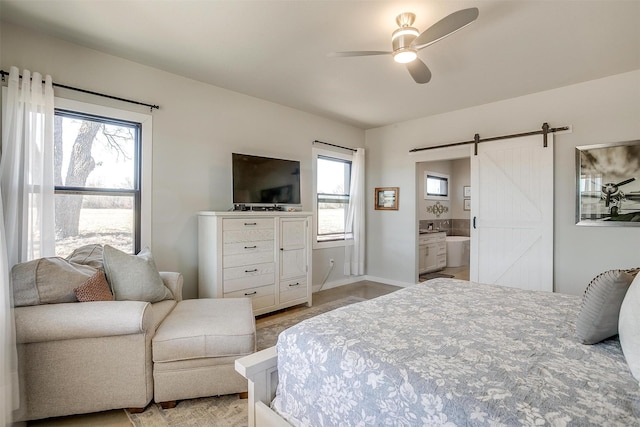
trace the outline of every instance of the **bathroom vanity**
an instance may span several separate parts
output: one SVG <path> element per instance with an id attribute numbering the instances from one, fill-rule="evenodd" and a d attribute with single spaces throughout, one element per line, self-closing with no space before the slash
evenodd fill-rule
<path id="1" fill-rule="evenodd" d="M 427 230 L 420 230 L 419 239 L 419 272 L 420 274 L 439 270 L 445 268 L 447 264 L 447 257 L 446 234 L 444 231 Z"/>

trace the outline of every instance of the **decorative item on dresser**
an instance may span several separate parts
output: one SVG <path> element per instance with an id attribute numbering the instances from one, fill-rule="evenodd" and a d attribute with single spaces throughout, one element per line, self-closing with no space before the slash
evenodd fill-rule
<path id="1" fill-rule="evenodd" d="M 252 297 L 254 315 L 257 315 L 304 303 L 310 306 L 312 302 L 310 225 L 311 219 L 311 212 L 282 212 L 278 211 L 252 212 L 221 212 L 206 211 L 198 213 L 198 260 L 199 298 L 221 298 Z"/>

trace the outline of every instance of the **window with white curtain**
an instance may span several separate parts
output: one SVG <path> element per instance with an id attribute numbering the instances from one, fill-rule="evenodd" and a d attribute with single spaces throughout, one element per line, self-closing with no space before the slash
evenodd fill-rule
<path id="1" fill-rule="evenodd" d="M 138 253 L 144 244 L 148 245 L 148 232 L 150 225 L 148 200 L 143 200 L 143 189 L 149 192 L 150 180 L 142 172 L 150 167 L 150 116 L 136 113 L 66 100 L 56 100 L 54 127 L 54 157 L 56 255 L 64 257 L 80 246 L 93 243 L 108 244 L 128 253 Z"/>
<path id="2" fill-rule="evenodd" d="M 351 165 L 352 155 L 328 151 L 313 148 L 314 174 L 314 191 L 315 195 L 314 202 L 314 247 L 340 246 L 345 244 L 346 222 L 347 209 L 349 204 L 350 195 Z"/>

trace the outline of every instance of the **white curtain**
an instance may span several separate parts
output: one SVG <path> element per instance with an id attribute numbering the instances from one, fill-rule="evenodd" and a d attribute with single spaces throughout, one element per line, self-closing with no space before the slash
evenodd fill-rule
<path id="1" fill-rule="evenodd" d="M 358 148 L 353 157 L 351 169 L 350 199 L 347 212 L 346 227 L 345 229 L 352 242 L 347 241 L 345 248 L 345 256 L 344 275 L 363 275 L 365 271 L 364 269 L 365 259 L 365 191 L 365 148 Z"/>
<path id="2" fill-rule="evenodd" d="M 0 183 L 3 197 L 4 219 L 9 266 L 32 259 L 55 255 L 53 133 L 54 121 L 54 100 L 51 76 L 46 76 L 46 83 L 42 84 L 42 75 L 24 70 L 21 81 L 17 67 L 11 67 L 8 86 L 6 90 L 6 102 L 3 109 L 2 148 L 0 162 Z"/>
<path id="3" fill-rule="evenodd" d="M 0 353 L 1 360 L 0 385 L 1 393 L 2 421 L 5 426 L 10 422 L 12 408 L 17 408 L 17 383 L 16 352 L 9 271 L 14 264 L 45 256 L 55 256 L 53 147 L 54 101 L 52 79 L 48 75 L 44 84 L 41 75 L 24 70 L 21 81 L 17 67 L 10 68 L 8 87 L 3 90 L 2 145 L 0 153 L 0 193 L 2 210 L 0 214 L 2 221 L 0 245 L 0 329 L 2 333 Z"/>
<path id="4" fill-rule="evenodd" d="M 0 221 L 0 328 L 1 334 L 0 343 L 0 360 L 1 364 L 0 369 L 0 419 L 2 427 L 11 425 L 11 419 L 12 411 L 18 407 L 18 397 L 17 355 L 16 351 L 14 321 L 12 306 L 12 298 L 10 289 L 9 270 L 6 248 L 4 221 Z M 0 219 L 2 219 L 2 194 L 0 189 Z"/>

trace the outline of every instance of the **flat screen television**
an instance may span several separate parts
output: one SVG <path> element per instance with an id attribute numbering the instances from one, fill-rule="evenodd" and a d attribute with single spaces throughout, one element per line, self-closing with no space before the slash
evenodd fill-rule
<path id="1" fill-rule="evenodd" d="M 233 201 L 234 205 L 272 206 L 277 205 L 300 205 L 300 161 L 263 157 L 236 153 L 232 153 L 233 189 Z"/>

